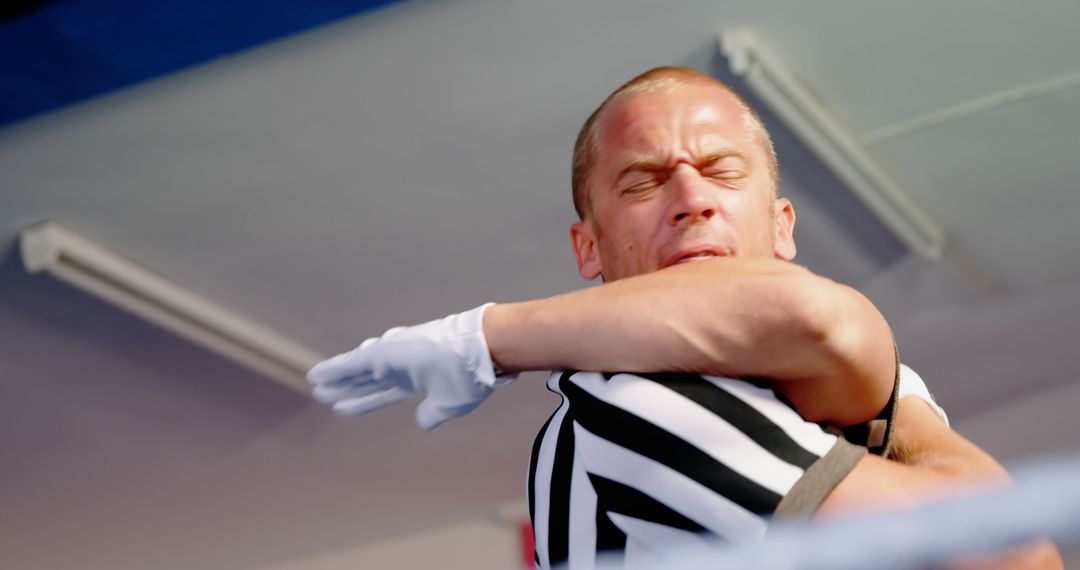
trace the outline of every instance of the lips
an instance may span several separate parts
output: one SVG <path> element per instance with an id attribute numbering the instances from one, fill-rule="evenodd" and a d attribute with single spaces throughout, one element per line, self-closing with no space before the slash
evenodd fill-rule
<path id="1" fill-rule="evenodd" d="M 726 256 L 726 252 L 709 247 L 703 248 L 684 249 L 667 258 L 664 264 L 665 267 L 678 264 L 696 262 Z"/>
<path id="2" fill-rule="evenodd" d="M 717 255 L 709 252 L 705 252 L 691 256 L 682 257 L 674 263 L 679 264 L 700 261 L 702 260 L 715 258 L 718 257 Z"/>

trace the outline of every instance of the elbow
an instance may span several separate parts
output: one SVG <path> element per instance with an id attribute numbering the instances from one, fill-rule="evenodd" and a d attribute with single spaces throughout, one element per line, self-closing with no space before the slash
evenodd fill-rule
<path id="1" fill-rule="evenodd" d="M 885 319 L 868 299 L 852 288 L 818 277 L 816 282 L 803 289 L 808 297 L 803 300 L 805 329 L 803 333 L 816 348 L 820 364 L 816 369 L 837 402 L 847 403 L 831 421 L 838 424 L 855 424 L 871 420 L 885 407 L 891 395 L 896 375 L 896 361 L 892 333 Z"/>
<path id="2" fill-rule="evenodd" d="M 792 298 L 792 306 L 787 309 L 798 317 L 794 320 L 799 326 L 798 333 L 806 341 L 815 346 L 824 361 L 832 363 L 826 369 L 833 372 L 843 367 L 859 349 L 868 332 L 865 328 L 866 324 L 860 317 L 860 309 L 857 297 L 862 296 L 850 288 L 825 278 L 807 274 L 797 288 L 798 294 Z"/>

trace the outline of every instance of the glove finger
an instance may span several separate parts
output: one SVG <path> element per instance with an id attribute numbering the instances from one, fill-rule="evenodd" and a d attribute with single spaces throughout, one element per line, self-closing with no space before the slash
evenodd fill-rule
<path id="1" fill-rule="evenodd" d="M 370 371 L 365 371 L 359 374 L 351 375 L 332 379 L 328 379 L 314 384 L 316 388 L 322 387 L 328 390 L 345 390 L 356 389 L 361 390 L 368 386 L 372 385 L 384 387 L 390 385 L 386 382 L 377 382 L 370 373 Z"/>
<path id="2" fill-rule="evenodd" d="M 362 415 L 381 408 L 386 407 L 410 398 L 413 394 L 398 387 L 390 387 L 362 397 L 339 401 L 333 405 L 334 411 L 340 414 L 353 416 Z"/>
<path id="3" fill-rule="evenodd" d="M 340 401 L 362 397 L 386 388 L 369 379 L 363 381 L 355 376 L 339 381 L 315 385 L 312 394 L 316 400 L 324 404 L 332 404 Z"/>
<path id="4" fill-rule="evenodd" d="M 384 332 L 381 338 L 385 339 L 394 336 L 403 331 L 411 327 L 403 326 L 397 326 L 399 327 L 394 327 Z"/>
<path id="5" fill-rule="evenodd" d="M 366 340 L 354 350 L 334 356 L 317 364 L 307 372 L 307 379 L 312 384 L 322 384 L 337 381 L 355 376 L 360 376 L 368 369 L 367 359 L 363 357 L 365 349 L 378 339 L 372 338 Z"/>
<path id="6" fill-rule="evenodd" d="M 475 409 L 480 405 L 481 401 L 471 402 L 467 404 L 449 407 L 439 405 L 428 398 L 420 403 L 416 410 L 416 419 L 418 426 L 427 431 L 433 430 L 447 421 L 456 417 L 464 415 Z"/>

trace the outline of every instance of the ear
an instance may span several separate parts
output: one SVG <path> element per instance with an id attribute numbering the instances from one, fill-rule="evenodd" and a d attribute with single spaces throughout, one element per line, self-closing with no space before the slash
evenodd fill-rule
<path id="1" fill-rule="evenodd" d="M 793 260 L 797 254 L 793 234 L 796 218 L 791 201 L 786 198 L 777 198 L 774 202 L 774 253 L 776 257 L 788 261 Z"/>
<path id="2" fill-rule="evenodd" d="M 570 229 L 571 244 L 577 261 L 580 276 L 584 279 L 593 280 L 600 276 L 602 268 L 599 253 L 596 235 L 591 223 L 587 221 L 580 221 L 573 224 Z"/>

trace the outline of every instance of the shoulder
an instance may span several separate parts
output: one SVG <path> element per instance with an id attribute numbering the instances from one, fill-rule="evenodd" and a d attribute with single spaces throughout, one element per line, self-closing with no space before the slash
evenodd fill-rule
<path id="1" fill-rule="evenodd" d="M 758 431 L 775 427 L 822 432 L 818 424 L 804 420 L 784 397 L 764 382 L 687 373 L 600 372 L 567 370 L 553 372 L 548 383 L 549 388 L 565 397 L 573 404 L 579 404 L 579 411 L 602 412 L 616 409 L 630 412 L 641 417 L 658 418 L 678 417 L 684 421 L 696 418 L 699 422 L 706 419 L 719 420 L 735 425 L 742 431 Z"/>

